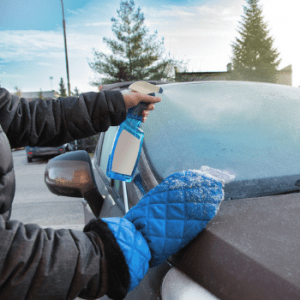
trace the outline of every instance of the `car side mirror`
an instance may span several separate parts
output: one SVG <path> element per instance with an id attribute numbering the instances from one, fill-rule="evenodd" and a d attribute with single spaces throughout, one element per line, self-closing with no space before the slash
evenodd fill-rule
<path id="1" fill-rule="evenodd" d="M 58 156 L 50 160 L 46 166 L 44 178 L 47 186 L 50 191 L 55 194 L 61 196 L 75 197 L 84 198 L 88 203 L 96 217 L 99 216 L 104 200 L 97 188 L 93 172 L 91 160 L 89 155 L 86 151 L 81 150 L 67 153 Z"/>

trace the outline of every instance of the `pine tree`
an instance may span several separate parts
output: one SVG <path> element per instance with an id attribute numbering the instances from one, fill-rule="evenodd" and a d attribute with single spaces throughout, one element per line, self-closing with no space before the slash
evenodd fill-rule
<path id="1" fill-rule="evenodd" d="M 39 94 L 38 92 L 38 96 L 40 99 L 44 99 L 42 91 L 42 90 L 41 88 Z"/>
<path id="2" fill-rule="evenodd" d="M 269 36 L 269 31 L 266 24 L 263 20 L 262 11 L 258 4 L 259 0 L 246 0 L 248 5 L 249 6 L 244 6 L 244 16 L 242 16 L 243 21 L 238 23 L 242 24 L 239 31 L 241 38 L 236 38 L 236 42 L 232 44 L 233 52 L 233 79 L 251 81 L 276 82 L 276 78 L 277 68 L 281 60 L 277 60 L 279 54 L 275 48 L 273 48 L 273 38 Z"/>
<path id="3" fill-rule="evenodd" d="M 22 93 L 21 91 L 16 85 L 15 90 L 15 95 L 19 96 L 20 98 Z"/>
<path id="4" fill-rule="evenodd" d="M 79 94 L 79 91 L 77 87 L 74 88 L 74 92 L 72 92 L 73 97 L 74 96 L 77 96 L 78 98 Z"/>
<path id="5" fill-rule="evenodd" d="M 102 39 L 110 49 L 112 54 L 108 55 L 102 52 L 98 52 L 94 49 L 94 61 L 89 63 L 90 67 L 99 74 L 105 77 L 99 82 L 91 83 L 96 86 L 109 83 L 125 81 L 142 80 L 159 80 L 168 78 L 173 71 L 175 65 L 182 63 L 176 61 L 165 55 L 164 39 L 158 40 L 157 32 L 149 36 L 149 31 L 144 25 L 145 18 L 139 6 L 135 11 L 135 4 L 133 0 L 121 1 L 117 19 L 113 18 L 111 20 L 113 23 L 112 30 L 117 40 L 106 38 Z"/>
<path id="6" fill-rule="evenodd" d="M 66 89 L 64 83 L 63 78 L 61 78 L 59 85 L 59 93 L 61 97 L 67 97 Z"/>

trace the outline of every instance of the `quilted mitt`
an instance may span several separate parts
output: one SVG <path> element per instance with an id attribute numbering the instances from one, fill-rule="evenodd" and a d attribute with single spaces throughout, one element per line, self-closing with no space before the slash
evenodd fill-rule
<path id="1" fill-rule="evenodd" d="M 106 222 L 109 228 L 112 232 L 123 253 L 129 270 L 130 276 L 130 286 L 128 291 L 133 290 L 139 283 L 143 278 L 147 272 L 149 268 L 149 262 L 151 258 L 151 254 L 147 242 L 141 233 L 137 230 L 133 224 L 126 219 L 122 218 L 114 217 L 116 218 L 103 218 L 102 221 Z"/>
<path id="2" fill-rule="evenodd" d="M 153 267 L 165 261 L 168 257 L 177 252 L 196 236 L 200 232 L 204 229 L 208 222 L 215 216 L 224 197 L 221 181 L 202 172 L 197 170 L 190 170 L 172 174 L 142 198 L 137 205 L 132 208 L 124 217 L 132 222 L 138 231 L 140 231 L 148 243 L 152 257 L 149 266 Z"/>

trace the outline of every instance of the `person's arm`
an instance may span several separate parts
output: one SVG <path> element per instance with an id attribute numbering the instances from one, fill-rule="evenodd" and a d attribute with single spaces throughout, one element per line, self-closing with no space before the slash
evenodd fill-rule
<path id="1" fill-rule="evenodd" d="M 33 223 L 25 225 L 16 221 L 4 222 L 0 215 L 0 299 L 13 300 L 32 299 L 36 300 L 53 299 L 59 300 L 72 299 L 79 297 L 86 299 L 96 299 L 107 294 L 113 299 L 123 299 L 128 291 L 129 283 L 129 274 L 125 259 L 116 241 L 112 238 L 109 229 L 104 226 L 97 230 L 96 226 L 85 230 L 85 232 L 63 229 L 58 230 L 48 229 L 43 229 Z"/>
<path id="2" fill-rule="evenodd" d="M 88 137 L 107 130 L 111 126 L 117 126 L 126 119 L 126 108 L 123 96 L 120 91 L 106 91 L 98 93 L 93 92 L 81 94 L 79 97 L 58 98 L 57 100 L 49 100 L 35 99 L 29 102 L 25 99 L 10 94 L 7 90 L 0 88 L 0 123 L 10 142 L 12 148 L 26 145 L 35 146 L 58 146 L 73 140 Z"/>
<path id="3" fill-rule="evenodd" d="M 78 97 L 59 98 L 55 100 L 49 100 L 35 99 L 30 102 L 26 99 L 11 94 L 6 90 L 0 87 L 0 123 L 10 142 L 12 148 L 30 145 L 31 146 L 58 146 L 71 141 L 88 137 L 107 130 L 111 126 L 117 126 L 125 120 L 127 115 L 127 109 L 136 105 L 142 101 L 149 103 L 147 108 L 144 112 L 144 122 L 150 111 L 154 109 L 154 104 L 162 100 L 158 97 L 155 97 L 138 93 L 131 94 L 123 96 L 120 91 L 103 91 L 99 93 L 91 92 L 82 94 Z"/>

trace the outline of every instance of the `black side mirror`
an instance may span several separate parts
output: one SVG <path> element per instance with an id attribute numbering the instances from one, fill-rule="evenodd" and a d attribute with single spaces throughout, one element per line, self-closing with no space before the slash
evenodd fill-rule
<path id="1" fill-rule="evenodd" d="M 64 196 L 84 198 L 88 203 L 96 217 L 99 216 L 104 200 L 97 188 L 92 168 L 91 160 L 89 154 L 85 151 L 81 150 L 63 154 L 51 159 L 46 166 L 45 175 L 45 182 L 49 190 L 54 194 Z"/>

